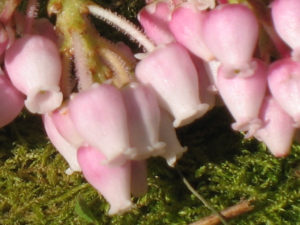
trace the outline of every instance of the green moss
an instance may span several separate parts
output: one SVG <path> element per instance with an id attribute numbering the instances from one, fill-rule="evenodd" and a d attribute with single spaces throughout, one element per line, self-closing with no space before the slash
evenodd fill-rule
<path id="1" fill-rule="evenodd" d="M 230 224 L 297 224 L 300 220 L 299 166 L 300 160 L 300 146 L 294 145 L 291 155 L 283 159 L 278 159 L 269 154 L 264 145 L 254 140 L 245 141 L 241 134 L 232 132 L 230 126 L 230 118 L 225 110 L 221 108 L 217 108 L 204 117 L 193 124 L 179 130 L 178 134 L 183 144 L 189 146 L 189 150 L 178 163 L 175 169 L 168 167 L 163 159 L 157 158 L 149 160 L 149 173 L 148 177 L 149 191 L 145 196 L 133 199 L 136 207 L 132 211 L 121 216 L 108 217 L 106 213 L 109 207 L 96 191 L 87 184 L 79 172 L 67 177 L 64 173 L 68 165 L 48 142 L 41 127 L 40 118 L 29 115 L 23 115 L 9 126 L 0 130 L 0 224 L 10 225 L 15 224 L 98 224 L 120 225 L 135 224 L 143 225 L 164 224 L 187 224 L 212 213 L 186 189 L 176 169 L 180 170 L 201 195 L 205 197 L 218 211 L 235 204 L 242 199 L 252 199 L 255 207 L 253 211 L 230 221 Z"/>
<path id="2" fill-rule="evenodd" d="M 300 145 L 294 145 L 291 153 L 287 158 L 277 159 L 269 153 L 264 145 L 254 140 L 244 140 L 243 135 L 232 131 L 230 127 L 231 119 L 227 112 L 224 108 L 216 108 L 203 118 L 188 126 L 178 130 L 178 135 L 182 143 L 189 147 L 189 151 L 179 161 L 175 168 L 169 168 L 162 158 L 154 158 L 149 160 L 149 170 L 148 179 L 149 189 L 146 195 L 139 198 L 134 198 L 135 208 L 131 211 L 121 216 L 108 217 L 106 213 L 110 207 L 84 179 L 78 172 L 68 177 L 64 172 L 67 168 L 67 164 L 47 140 L 39 117 L 23 113 L 15 122 L 4 128 L 0 129 L 0 224 L 9 225 L 28 224 L 33 225 L 47 224 L 59 225 L 79 224 L 124 225 L 186 225 L 212 213 L 186 189 L 177 171 L 181 172 L 199 193 L 217 210 L 221 210 L 237 203 L 242 199 L 251 199 L 255 207 L 253 211 L 234 219 L 230 220 L 229 224 L 240 225 L 274 225 L 291 225 L 300 224 Z M 124 13 L 127 18 L 134 20 L 136 12 L 142 5 L 142 1 L 99 1 L 98 2 L 110 7 L 114 10 L 118 8 L 120 13 Z M 115 40 L 124 40 L 123 36 L 119 36 L 107 27 L 103 28 L 101 24 L 97 24 L 101 34 L 112 35 Z"/>

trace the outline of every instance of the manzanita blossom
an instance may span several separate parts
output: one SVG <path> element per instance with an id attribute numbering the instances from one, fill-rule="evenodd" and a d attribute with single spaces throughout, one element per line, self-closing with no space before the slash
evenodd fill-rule
<path id="1" fill-rule="evenodd" d="M 274 99 L 273 97 L 269 96 L 265 98 L 265 99 L 260 112 L 260 118 L 263 122 L 263 126 L 255 132 L 254 136 L 259 140 L 264 142 L 267 146 L 273 155 L 277 157 L 282 157 L 287 155 L 290 151 L 293 139 L 295 128 L 292 123 L 294 123 L 292 119 L 279 105 Z"/>
<path id="2" fill-rule="evenodd" d="M 300 1 L 296 0 L 274 0 L 271 5 L 272 19 L 273 19 L 274 27 L 277 32 L 282 39 L 293 49 L 293 56 L 295 60 L 300 60 L 300 38 L 299 40 L 300 32 L 300 16 L 299 12 L 300 8 Z"/>
<path id="3" fill-rule="evenodd" d="M 47 135 L 51 142 L 57 150 L 64 158 L 68 163 L 70 167 L 66 171 L 67 174 L 71 174 L 75 171 L 81 171 L 81 169 L 78 163 L 77 156 L 77 147 L 72 145 L 73 144 L 69 142 L 61 136 L 56 127 L 50 114 L 44 114 L 42 117 L 45 130 L 47 134 Z"/>
<path id="4" fill-rule="evenodd" d="M 294 119 L 296 126 L 300 127 L 300 63 L 296 62 L 289 58 L 278 60 L 271 65 L 269 69 L 268 78 L 268 83 L 270 90 L 272 94 L 275 99 L 284 110 Z"/>
<path id="5" fill-rule="evenodd" d="M 1 102 L 0 109 L 0 128 L 8 124 L 14 120 L 18 115 L 20 113 L 24 106 L 24 96 L 17 90 L 15 88 L 11 83 L 8 78 L 0 68 L 0 104 Z"/>
<path id="6" fill-rule="evenodd" d="M 172 125 L 172 120 L 171 115 L 167 112 L 165 110 L 161 109 L 161 113 L 160 132 L 160 140 L 164 141 L 166 143 L 165 150 L 164 152 L 159 155 L 165 158 L 169 166 L 175 166 L 176 161 L 183 155 L 183 153 L 187 151 L 187 147 L 182 147 L 177 137 L 176 132 L 173 126 Z"/>
<path id="7" fill-rule="evenodd" d="M 236 122 L 232 125 L 233 129 L 241 131 L 249 131 L 249 136 L 251 136 L 252 132 L 262 124 L 258 118 L 259 111 L 266 91 L 267 85 L 267 69 L 265 64 L 261 60 L 255 59 L 256 66 L 256 70 L 253 75 L 249 77 L 245 77 L 237 76 L 231 78 L 226 76 L 226 71 L 222 65 L 220 68 L 218 73 L 217 82 L 217 87 L 220 94 L 225 104 L 231 113 L 234 118 Z"/>
<path id="8" fill-rule="evenodd" d="M 84 140 L 80 135 L 77 130 L 70 116 L 70 112 L 67 104 L 48 114 L 51 118 L 53 123 L 57 130 L 63 138 L 76 148 L 78 148 L 82 145 L 84 144 Z"/>
<path id="9" fill-rule="evenodd" d="M 71 101 L 69 103 L 69 109 L 71 118 L 80 136 L 90 145 L 98 149 L 104 155 L 108 162 L 120 164 L 126 162 L 125 151 L 133 151 L 130 146 L 126 110 L 120 90 L 109 84 L 94 84 L 91 88 L 81 92 L 72 97 Z"/>
<path id="10" fill-rule="evenodd" d="M 108 165 L 102 163 L 107 160 L 100 150 L 89 146 L 83 146 L 78 149 L 77 157 L 84 176 L 89 183 L 109 202 L 110 208 L 108 214 L 112 215 L 115 214 L 121 213 L 130 209 L 132 205 L 130 197 L 131 189 L 131 165 L 129 161 L 122 165 L 116 166 Z"/>
<path id="11" fill-rule="evenodd" d="M 198 81 L 196 69 L 187 51 L 180 45 L 176 43 L 171 43 L 155 50 L 138 63 L 135 70 L 137 79 L 142 83 L 148 85 L 153 88 L 156 92 L 163 108 L 167 110 L 173 115 L 175 119 L 173 123 L 174 127 L 179 127 L 189 123 L 200 117 L 208 111 L 208 105 L 200 102 Z"/>
<path id="12" fill-rule="evenodd" d="M 171 16 L 172 9 L 171 8 L 170 2 L 168 0 L 164 0 L 162 1 L 155 1 L 147 5 L 140 11 L 138 15 L 138 19 L 148 37 L 152 40 L 157 44 L 166 44 L 174 41 L 174 38 L 168 26 L 168 22 Z"/>
<path id="13" fill-rule="evenodd" d="M 227 70 L 231 72 L 227 75 L 233 75 L 237 73 L 242 76 L 248 76 L 252 75 L 255 69 L 251 63 L 251 62 L 258 38 L 258 22 L 253 12 L 247 7 L 241 4 L 225 4 L 219 6 L 213 10 L 210 11 L 206 16 L 203 23 L 203 38 L 207 46 L 214 55 L 223 65 L 223 70 Z"/>
<path id="14" fill-rule="evenodd" d="M 60 56 L 56 44 L 47 38 L 39 35 L 25 35 L 25 36 L 15 41 L 11 47 L 6 51 L 5 58 L 5 67 L 14 86 L 20 91 L 26 95 L 25 105 L 28 110 L 33 113 L 39 113 L 41 114 L 49 112 L 55 109 L 61 105 L 63 96 L 60 90 L 59 83 L 62 69 Z"/>
<path id="15" fill-rule="evenodd" d="M 122 94 L 126 108 L 127 112 L 127 118 L 129 133 L 130 140 L 130 144 L 134 147 L 133 152 L 127 151 L 126 153 L 128 157 L 136 160 L 145 159 L 151 156 L 159 155 L 165 145 L 165 143 L 159 141 L 160 110 L 154 91 L 150 88 L 144 85 L 136 83 L 132 83 L 127 87 L 122 90 Z"/>
<path id="16" fill-rule="evenodd" d="M 206 16 L 207 12 L 205 11 L 200 11 L 195 4 L 188 2 L 183 4 L 182 4 L 173 11 L 171 19 L 169 23 L 170 29 L 178 42 L 185 46 L 189 51 L 207 61 L 214 59 L 214 56 L 208 48 L 204 42 L 203 37 L 203 21 Z"/>

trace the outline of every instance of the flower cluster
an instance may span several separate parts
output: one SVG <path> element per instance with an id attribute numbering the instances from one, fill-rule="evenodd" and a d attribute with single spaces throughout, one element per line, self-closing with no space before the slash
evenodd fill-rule
<path id="1" fill-rule="evenodd" d="M 45 129 L 49 139 L 66 160 L 70 168 L 65 172 L 70 175 L 75 171 L 81 171 L 88 182 L 98 190 L 110 204 L 109 214 L 120 213 L 132 208 L 131 195 L 139 196 L 147 191 L 147 172 L 146 159 L 155 156 L 164 157 L 170 166 L 174 166 L 177 160 L 186 150 L 177 139 L 175 129 L 193 122 L 214 107 L 218 93 L 234 118 L 233 129 L 245 132 L 247 138 L 254 137 L 264 142 L 275 156 L 285 156 L 289 152 L 295 130 L 300 124 L 300 74 L 298 33 L 300 25 L 300 18 L 297 13 L 300 9 L 298 0 L 276 0 L 272 3 L 271 10 L 274 26 L 267 20 L 256 16 L 254 12 L 257 6 L 250 7 L 243 4 L 229 4 L 225 1 L 219 1 L 217 7 L 214 0 L 168 0 L 147 1 L 147 5 L 139 12 L 138 18 L 147 36 L 142 33 L 122 18 L 88 1 L 75 4 L 70 0 L 63 1 L 53 0 L 48 5 L 48 14 L 56 14 L 56 28 L 46 19 L 35 19 L 36 1 L 28 1 L 26 15 L 15 10 L 19 1 L 7 0 L 0 15 L 0 53 L 3 64 L 0 76 L 0 96 L 1 100 L 0 119 L 0 127 L 7 125 L 19 114 L 24 105 L 28 111 L 42 116 Z M 140 43 L 148 51 L 136 55 L 137 62 L 130 49 L 123 43 L 112 43 L 100 36 L 88 20 L 87 13 L 94 15 L 118 27 Z M 260 25 L 265 30 L 274 47 L 282 56 L 272 63 L 268 51 L 258 47 Z M 291 54 L 285 43 L 292 49 Z M 72 75 L 72 62 L 75 67 Z"/>

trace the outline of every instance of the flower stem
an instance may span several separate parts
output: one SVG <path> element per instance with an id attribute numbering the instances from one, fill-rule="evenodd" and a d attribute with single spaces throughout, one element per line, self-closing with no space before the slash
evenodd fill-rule
<path id="1" fill-rule="evenodd" d="M 209 202 L 195 190 L 188 181 L 177 168 L 177 171 L 182 179 L 183 182 L 191 193 L 193 193 L 205 206 L 213 212 L 215 217 L 217 217 L 219 221 L 221 221 L 224 225 L 228 225 L 228 224 L 225 219 L 223 215 L 221 214 L 208 203 Z"/>
<path id="2" fill-rule="evenodd" d="M 139 30 L 136 26 L 124 18 L 112 12 L 97 5 L 93 4 L 92 5 L 88 5 L 87 7 L 90 13 L 96 17 L 115 27 L 119 29 L 123 32 L 130 38 L 135 41 L 139 44 L 142 45 L 147 52 L 151 52 L 155 47 L 155 45 L 147 38 L 143 32 Z"/>

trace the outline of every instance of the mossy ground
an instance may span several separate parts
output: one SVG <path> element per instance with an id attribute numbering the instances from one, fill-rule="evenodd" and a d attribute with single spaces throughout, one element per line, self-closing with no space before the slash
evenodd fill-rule
<path id="1" fill-rule="evenodd" d="M 275 158 L 268 151 L 264 145 L 254 140 L 244 140 L 243 135 L 232 131 L 230 127 L 231 119 L 226 109 L 219 107 L 210 112 L 203 118 L 188 126 L 178 130 L 178 135 L 183 145 L 189 146 L 189 150 L 178 162 L 175 169 L 168 167 L 162 158 L 154 158 L 149 160 L 149 170 L 148 179 L 149 189 L 146 195 L 140 198 L 134 198 L 135 208 L 131 211 L 121 216 L 108 217 L 106 213 L 110 207 L 85 180 L 79 172 L 69 176 L 64 173 L 68 166 L 63 159 L 50 144 L 43 129 L 40 117 L 24 113 L 7 127 L 0 129 L 0 225 L 47 224 L 55 225 L 62 224 L 67 225 L 71 224 L 132 225 L 184 225 L 211 214 L 210 210 L 205 207 L 194 195 L 189 192 L 183 183 L 178 171 L 182 173 L 198 192 L 218 210 L 224 209 L 239 202 L 243 199 L 251 199 L 255 210 L 229 221 L 229 224 L 240 225 L 300 225 L 300 145 L 294 144 L 290 155 L 282 159 Z M 139 0 L 131 1 L 107 1 L 98 2 L 123 14 L 128 18 L 134 21 L 138 9 L 142 6 L 144 1 Z M 118 37 L 118 31 L 114 32 L 108 27 L 98 21 L 96 25 L 102 35 L 112 38 Z"/>
<path id="2" fill-rule="evenodd" d="M 300 224 L 300 180 L 299 176 L 300 154 L 300 145 L 294 145 L 291 154 L 286 158 L 278 159 L 269 154 L 264 145 L 254 140 L 243 140 L 242 134 L 233 132 L 230 127 L 231 119 L 224 108 L 216 108 L 203 118 L 188 126 L 177 131 L 182 143 L 190 149 L 178 163 L 175 169 L 169 168 L 163 159 L 157 158 L 149 160 L 149 173 L 148 177 L 149 191 L 145 196 L 133 199 L 136 207 L 132 211 L 121 216 L 108 217 L 106 213 L 109 207 L 91 186 L 87 184 L 81 174 L 76 173 L 68 177 L 64 172 L 67 168 L 67 164 L 46 139 L 39 117 L 25 114 L 17 119 L 14 123 L 0 130 L 0 224 L 6 225 L 29 224 L 78 224 L 129 225 L 133 224 L 146 225 L 180 225 L 187 224 L 212 213 L 203 204 L 190 193 L 182 182 L 177 170 L 183 174 L 202 196 L 206 198 L 217 210 L 221 210 L 237 203 L 242 199 L 251 199 L 255 207 L 253 211 L 230 221 L 230 224 L 262 224 L 278 225 L 289 224 Z"/>

